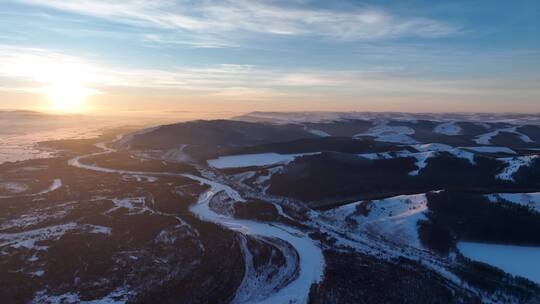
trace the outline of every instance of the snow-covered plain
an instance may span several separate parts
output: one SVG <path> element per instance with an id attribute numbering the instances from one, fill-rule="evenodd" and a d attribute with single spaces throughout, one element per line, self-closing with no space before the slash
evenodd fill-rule
<path id="1" fill-rule="evenodd" d="M 390 126 L 387 121 L 378 121 L 374 127 L 370 128 L 367 132 L 354 135 L 354 138 L 364 137 L 365 136 L 374 137 L 376 141 L 395 143 L 411 144 L 415 144 L 418 142 L 409 136 L 415 134 L 415 130 L 409 127 L 405 126 Z"/>
<path id="2" fill-rule="evenodd" d="M 271 153 L 249 154 L 240 155 L 222 156 L 216 159 L 208 160 L 207 163 L 212 167 L 220 169 L 231 168 L 238 168 L 256 166 L 265 166 L 279 164 L 284 164 L 294 160 L 296 158 L 301 156 L 318 154 L 319 152 L 313 153 L 285 154 Z"/>
<path id="3" fill-rule="evenodd" d="M 513 275 L 524 277 L 540 285 L 540 247 L 531 247 L 508 245 L 490 244 L 470 242 L 459 242 L 457 246 L 461 253 L 465 256 L 471 259 L 492 265 L 505 271 Z"/>
<path id="4" fill-rule="evenodd" d="M 433 132 L 446 135 L 453 136 L 460 135 L 462 131 L 461 127 L 460 126 L 455 123 L 457 122 L 449 121 L 451 122 L 447 122 L 437 125 L 433 130 Z"/>
<path id="5" fill-rule="evenodd" d="M 114 205 L 114 207 L 105 212 L 108 214 L 114 212 L 120 209 L 126 209 L 128 215 L 141 214 L 147 212 L 152 212 L 146 205 L 146 197 L 130 197 L 128 198 L 116 198 L 111 200 Z"/>
<path id="6" fill-rule="evenodd" d="M 120 288 L 113 291 L 108 295 L 100 299 L 94 300 L 81 300 L 79 293 L 67 293 L 60 295 L 48 295 L 45 290 L 38 291 L 32 300 L 32 304 L 39 304 L 43 303 L 52 304 L 69 304 L 73 303 L 90 304 L 123 304 L 127 302 L 131 291 Z"/>
<path id="7" fill-rule="evenodd" d="M 41 223 L 48 220 L 54 219 L 54 220 L 63 218 L 73 209 L 74 201 L 38 209 L 32 212 L 24 214 L 9 220 L 2 221 L 0 224 L 0 230 L 7 230 L 15 228 L 20 229 L 24 229 L 31 226 Z"/>
<path id="8" fill-rule="evenodd" d="M 109 227 L 85 224 L 79 224 L 74 222 L 63 224 L 50 226 L 22 232 L 10 233 L 0 233 L 0 248 L 6 247 L 19 248 L 24 248 L 36 250 L 48 250 L 47 246 L 36 244 L 41 241 L 58 239 L 65 234 L 74 230 L 81 230 L 89 233 L 100 234 L 110 234 L 111 230 Z"/>
<path id="9" fill-rule="evenodd" d="M 1 182 L 0 185 L 0 189 L 10 194 L 16 194 L 21 193 L 27 190 L 28 188 L 27 184 L 16 182 Z"/>
<path id="10" fill-rule="evenodd" d="M 14 162 L 32 159 L 53 157 L 56 151 L 49 151 L 38 148 L 36 144 L 43 141 L 67 139 L 80 139 L 93 138 L 99 136 L 105 128 L 117 127 L 123 123 L 116 120 L 94 119 L 90 117 L 80 117 L 62 116 L 44 115 L 37 117 L 24 117 L 22 118 L 12 117 L 7 113 L 0 111 L 0 164 L 6 162 Z"/>
<path id="11" fill-rule="evenodd" d="M 27 197 L 33 196 L 37 196 L 46 194 L 54 191 L 62 187 L 62 183 L 61 179 L 57 179 L 59 178 L 55 179 L 54 179 L 51 185 L 46 189 L 42 191 L 37 193 L 31 194 L 21 195 L 24 196 L 29 196 Z M 0 198 L 11 198 L 16 196 L 18 195 L 10 195 L 6 196 L 0 196 Z"/>

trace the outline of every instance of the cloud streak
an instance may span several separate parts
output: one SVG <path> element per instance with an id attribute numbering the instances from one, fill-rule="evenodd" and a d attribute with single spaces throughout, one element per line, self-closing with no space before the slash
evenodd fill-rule
<path id="1" fill-rule="evenodd" d="M 347 11 L 342 10 L 314 8 L 301 2 L 294 2 L 280 5 L 273 1 L 241 0 L 213 1 L 160 0 L 150 1 L 128 0 L 116 2 L 101 0 L 50 0 L 46 1 L 34 0 L 15 0 L 21 3 L 50 8 L 105 19 L 109 21 L 141 27 L 211 35 L 222 39 L 233 34 L 244 33 L 258 33 L 288 36 L 312 36 L 336 40 L 349 41 L 379 39 L 402 37 L 421 37 L 428 38 L 449 36 L 460 32 L 459 27 L 443 22 L 427 18 L 401 17 L 392 14 L 384 9 L 364 6 Z M 151 36 L 155 42 L 171 42 L 171 39 L 160 39 Z M 224 46 L 223 42 L 217 46 Z"/>

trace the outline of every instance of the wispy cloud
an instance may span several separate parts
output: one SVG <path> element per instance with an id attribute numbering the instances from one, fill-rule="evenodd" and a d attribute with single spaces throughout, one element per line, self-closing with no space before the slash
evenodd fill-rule
<path id="1" fill-rule="evenodd" d="M 231 42 L 215 37 L 202 37 L 199 35 L 194 35 L 194 37 L 187 37 L 187 40 L 185 36 L 179 37 L 178 35 L 164 34 L 152 33 L 147 34 L 143 35 L 143 41 L 152 44 L 179 45 L 189 46 L 195 48 L 218 48 L 233 47 L 238 46 Z"/>
<path id="2" fill-rule="evenodd" d="M 116 67 L 91 59 L 82 58 L 44 49 L 9 46 L 0 46 L 0 77 L 3 83 L 0 90 L 40 92 L 49 85 L 76 85 L 86 89 L 90 92 L 107 94 L 116 89 L 135 88 L 150 94 L 156 90 L 173 91 L 176 97 L 181 91 L 200 96 L 230 100 L 259 100 L 297 98 L 328 98 L 372 96 L 433 96 L 437 98 L 441 96 L 475 97 L 503 96 L 519 92 L 523 94 L 529 92 L 533 97 L 538 91 L 533 84 L 535 79 L 529 80 L 522 78 L 514 82 L 507 79 L 478 79 L 472 80 L 436 78 L 428 78 L 410 74 L 404 75 L 398 71 L 358 70 L 290 70 L 261 68 L 251 65 L 224 64 L 195 67 L 172 67 L 168 69 L 144 69 Z"/>
<path id="3" fill-rule="evenodd" d="M 460 31 L 459 27 L 434 19 L 397 16 L 381 8 L 362 6 L 348 11 L 331 9 L 321 9 L 308 5 L 310 1 L 290 2 L 286 5 L 279 5 L 272 1 L 248 0 L 209 1 L 169 0 L 161 0 L 149 1 L 129 0 L 114 2 L 102 0 L 50 0 L 46 1 L 36 0 L 15 0 L 22 3 L 46 7 L 105 19 L 109 21 L 133 25 L 141 27 L 188 32 L 203 33 L 209 37 L 223 39 L 223 35 L 229 35 L 233 33 L 260 33 L 280 35 L 315 36 L 338 40 L 362 40 L 401 37 L 439 37 L 451 35 Z M 166 39 L 156 36 L 148 36 L 150 41 L 171 43 L 172 39 Z M 212 46 L 209 39 L 201 45 Z M 218 42 L 217 47 L 225 44 Z"/>

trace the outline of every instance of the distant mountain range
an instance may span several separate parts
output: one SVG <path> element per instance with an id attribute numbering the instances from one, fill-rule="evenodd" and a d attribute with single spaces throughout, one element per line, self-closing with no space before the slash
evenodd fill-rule
<path id="1" fill-rule="evenodd" d="M 239 120 L 257 122 L 291 123 L 296 122 L 328 122 L 344 120 L 369 120 L 382 119 L 408 121 L 411 122 L 418 120 L 449 121 L 496 122 L 503 122 L 519 124 L 540 124 L 540 113 L 472 113 L 468 112 L 458 113 L 418 113 L 396 112 L 252 112 L 232 118 L 235 120 Z"/>

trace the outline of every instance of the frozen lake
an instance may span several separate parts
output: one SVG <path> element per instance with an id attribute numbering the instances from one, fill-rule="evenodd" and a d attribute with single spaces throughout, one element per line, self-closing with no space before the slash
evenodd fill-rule
<path id="1" fill-rule="evenodd" d="M 540 284 L 540 247 L 531 247 L 508 245 L 490 244 L 470 242 L 460 242 L 456 245 L 463 255 L 473 260 L 489 264 L 501 269 L 510 274 L 523 277 Z"/>
<path id="2" fill-rule="evenodd" d="M 37 147 L 36 144 L 41 141 L 82 138 L 89 138 L 96 137 L 101 134 L 98 129 L 81 126 L 82 127 L 64 128 L 56 128 L 51 130 L 22 132 L 18 133 L 0 136 L 0 164 L 6 162 L 14 162 L 32 159 L 53 157 L 54 153 L 53 151 L 45 151 Z"/>
<path id="3" fill-rule="evenodd" d="M 289 162 L 300 156 L 318 154 L 319 152 L 314 153 L 286 154 L 270 153 L 250 154 L 238 155 L 226 156 L 222 156 L 216 159 L 208 160 L 208 164 L 212 167 L 220 169 L 231 168 L 238 168 L 256 166 L 264 166 L 276 164 Z"/>
<path id="4" fill-rule="evenodd" d="M 54 156 L 54 151 L 44 151 L 36 146 L 37 142 L 53 140 L 94 138 L 100 135 L 104 129 L 115 127 L 126 124 L 126 122 L 111 118 L 100 118 L 88 116 L 76 115 L 49 115 L 35 112 L 21 111 L 0 111 L 0 164 L 7 162 L 13 162 L 41 158 L 46 158 Z"/>

